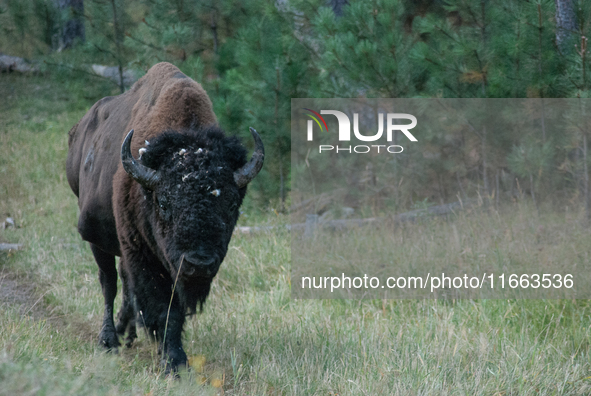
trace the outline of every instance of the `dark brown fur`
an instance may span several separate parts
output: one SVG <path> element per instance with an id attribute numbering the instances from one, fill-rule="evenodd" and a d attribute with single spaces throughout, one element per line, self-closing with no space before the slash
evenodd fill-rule
<path id="1" fill-rule="evenodd" d="M 235 184 L 232 174 L 246 164 L 246 153 L 236 138 L 229 138 L 217 127 L 211 101 L 201 86 L 167 62 L 154 65 L 127 93 L 99 100 L 70 131 L 67 165 L 68 182 L 79 199 L 80 214 L 78 228 L 83 239 L 89 242 L 99 268 L 99 277 L 105 300 L 105 314 L 99 340 L 106 349 L 116 348 L 119 344 L 117 335 L 128 333 L 127 345 L 136 337 L 134 300 L 150 335 L 156 334 L 168 369 L 187 363 L 181 343 L 181 335 L 186 313 L 194 313 L 197 302 L 203 304 L 209 292 L 210 283 L 225 255 L 246 189 Z M 135 129 L 130 151 L 136 154 L 146 141 L 153 142 L 154 152 L 146 152 L 146 162 L 156 167 L 163 166 L 162 173 L 167 176 L 158 190 L 147 189 L 131 177 L 122 166 L 120 149 L 127 132 Z M 117 290 L 117 274 L 114 256 L 121 256 L 119 272 L 123 286 L 123 301 L 116 328 L 113 319 L 113 303 Z M 158 207 L 166 196 L 176 196 L 177 213 L 187 208 L 181 217 L 173 218 Z M 210 261 L 200 258 L 192 260 L 199 270 L 182 268 L 185 253 L 200 257 L 213 257 Z M 211 195 L 210 187 L 225 189 L 220 197 Z M 179 179 L 185 174 L 201 174 L 198 180 L 187 178 Z M 192 148 L 185 156 L 178 157 L 178 149 Z M 170 292 L 174 284 L 176 289 L 172 305 Z M 186 225 L 178 219 L 188 219 Z M 187 171 L 174 171 L 178 167 Z"/>
<path id="2" fill-rule="evenodd" d="M 105 236 L 116 235 L 112 197 L 121 195 L 130 190 L 132 182 L 121 165 L 119 148 L 128 131 L 133 128 L 135 131 L 131 146 L 132 153 L 138 153 L 139 148 L 144 146 L 144 141 L 149 140 L 167 129 L 194 129 L 216 123 L 211 101 L 200 84 L 187 77 L 175 66 L 169 63 L 159 63 L 151 68 L 127 93 L 114 97 L 107 97 L 99 100 L 69 132 L 69 153 L 67 161 L 67 176 L 69 184 L 79 200 L 80 211 L 79 224 L 79 231 L 84 239 L 95 244 L 107 252 L 120 257 L 121 253 L 118 241 Z M 97 200 L 96 190 L 102 192 Z M 91 171 L 100 167 L 100 173 Z"/>

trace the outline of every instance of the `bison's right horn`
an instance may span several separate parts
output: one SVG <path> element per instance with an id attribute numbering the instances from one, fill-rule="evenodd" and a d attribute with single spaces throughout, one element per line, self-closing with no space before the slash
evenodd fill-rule
<path id="1" fill-rule="evenodd" d="M 127 135 L 121 147 L 121 160 L 125 171 L 136 181 L 149 190 L 154 190 L 159 180 L 159 176 L 156 171 L 140 164 L 136 161 L 131 153 L 131 142 L 134 132 L 133 128 Z"/>
<path id="2" fill-rule="evenodd" d="M 261 169 L 264 161 L 264 145 L 258 133 L 253 128 L 249 128 L 252 135 L 255 141 L 255 150 L 249 162 L 241 168 L 234 172 L 234 180 L 239 188 L 245 187 L 248 183 L 254 179 Z"/>

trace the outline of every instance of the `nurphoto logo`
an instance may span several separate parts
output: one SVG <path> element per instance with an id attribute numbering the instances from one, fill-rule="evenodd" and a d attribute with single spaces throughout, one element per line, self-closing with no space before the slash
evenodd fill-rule
<path id="1" fill-rule="evenodd" d="M 312 119 L 307 121 L 307 141 L 314 141 L 314 125 L 316 124 L 321 132 L 324 131 L 329 132 L 327 124 L 322 115 L 332 115 L 336 117 L 338 124 L 338 138 L 339 142 L 351 142 L 351 123 L 348 115 L 341 111 L 335 110 L 320 110 L 320 113 L 308 108 L 303 109 L 312 114 L 305 114 Z M 417 125 L 417 121 L 416 117 L 410 114 L 400 113 L 386 113 L 386 138 L 387 142 L 393 142 L 393 131 L 400 131 L 412 142 L 418 141 L 409 130 L 413 128 Z M 323 144 L 319 146 L 319 153 L 325 152 L 368 153 L 375 150 L 378 153 L 387 152 L 393 154 L 400 153 L 404 150 L 402 146 L 394 144 L 389 145 L 381 144 L 347 146 Z M 378 132 L 372 135 L 365 135 L 360 132 L 359 127 L 359 113 L 353 113 L 353 132 L 356 139 L 363 142 L 375 142 L 382 138 L 384 130 L 384 113 L 378 113 Z M 400 120 L 409 120 L 410 124 L 400 124 Z"/>

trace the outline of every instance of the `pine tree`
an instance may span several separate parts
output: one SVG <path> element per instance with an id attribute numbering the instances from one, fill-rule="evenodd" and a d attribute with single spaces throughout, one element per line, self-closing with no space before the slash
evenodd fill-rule
<path id="1" fill-rule="evenodd" d="M 323 72 L 320 77 L 322 94 L 337 97 L 356 97 L 362 95 L 366 97 L 401 97 L 414 95 L 425 76 L 423 67 L 412 61 L 410 53 L 416 38 L 404 32 L 404 8 L 399 0 L 380 0 L 368 2 L 354 2 L 340 9 L 342 16 L 336 17 L 332 9 L 328 7 L 321 7 L 315 17 L 310 21 L 313 28 L 313 36 L 309 41 L 309 48 L 313 50 L 317 60 L 316 67 Z"/>
<path id="2" fill-rule="evenodd" d="M 117 84 L 121 93 L 131 84 L 124 79 L 124 70 L 136 57 L 135 47 L 126 42 L 126 33 L 134 29 L 135 25 L 128 12 L 128 7 L 134 5 L 128 3 L 126 8 L 123 0 L 86 0 L 87 29 L 87 40 L 81 51 L 74 55 L 83 55 L 83 57 L 77 57 L 78 63 L 90 64 L 95 63 L 108 66 L 114 65 L 117 69 Z"/>
<path id="3" fill-rule="evenodd" d="M 249 2 L 249 12 L 246 20 L 233 39 L 229 39 L 225 45 L 233 49 L 233 59 L 221 58 L 218 66 L 222 75 L 215 101 L 216 113 L 227 126 L 245 135 L 249 125 L 260 131 L 265 144 L 266 151 L 265 166 L 253 184 L 256 200 L 269 202 L 270 197 L 279 197 L 279 209 L 284 209 L 286 193 L 289 187 L 290 141 L 290 99 L 296 97 L 304 97 L 308 94 L 309 58 L 310 54 L 294 35 L 294 25 L 293 10 L 281 10 L 272 1 L 261 0 Z M 236 66 L 225 69 L 229 63 Z"/>
<path id="4" fill-rule="evenodd" d="M 570 40 L 564 39 L 565 43 L 575 46 L 573 51 L 564 50 L 564 58 L 567 72 L 563 74 L 563 82 L 569 91 L 569 96 L 580 98 L 579 108 L 583 115 L 580 119 L 586 120 L 591 109 L 587 108 L 588 99 L 591 98 L 591 84 L 589 72 L 591 68 L 591 59 L 588 39 L 591 35 L 591 10 L 584 2 L 572 0 L 572 5 L 575 13 L 574 26 L 570 25 L 569 36 Z M 574 171 L 583 199 L 586 215 L 587 223 L 591 222 L 591 191 L 589 169 L 591 161 L 588 148 L 591 130 L 591 126 L 585 122 L 577 128 L 573 129 L 574 163 Z M 562 10 L 557 9 L 557 13 Z"/>
<path id="5" fill-rule="evenodd" d="M 55 48 L 59 51 L 70 48 L 74 45 L 76 41 L 85 42 L 84 11 L 84 4 L 83 0 L 54 0 L 55 4 L 55 7 L 61 15 L 61 21 L 57 40 L 53 40 L 52 45 Z M 45 7 L 49 7 L 50 6 L 44 3 Z"/>
<path id="6" fill-rule="evenodd" d="M 433 14 L 415 20 L 416 27 L 425 39 L 416 45 L 414 55 L 429 65 L 430 80 L 425 85 L 432 94 L 447 97 L 477 97 L 486 98 L 509 97 L 550 97 L 564 94 L 564 84 L 557 77 L 564 69 L 554 43 L 555 31 L 552 21 L 555 10 L 553 2 L 549 0 L 526 2 L 509 1 L 485 2 L 478 0 L 449 1 L 446 10 L 454 15 L 454 19 L 448 18 L 442 19 Z M 471 150 L 479 145 L 480 161 L 480 175 L 484 192 L 490 196 L 494 189 L 498 202 L 499 188 L 499 175 L 511 171 L 506 155 L 515 144 L 526 152 L 536 151 L 553 138 L 545 124 L 546 109 L 542 98 L 536 111 L 539 127 L 536 131 L 536 138 L 521 143 L 519 137 L 501 129 L 493 135 L 484 128 L 468 128 L 468 139 L 458 136 L 465 150 Z M 469 176 L 470 166 L 465 161 L 456 165 L 460 173 Z M 527 173 L 528 184 L 534 190 L 533 176 Z M 550 163 L 556 159 L 545 156 L 545 160 Z M 468 157 L 464 154 L 455 160 Z M 471 142 L 475 137 L 479 143 Z M 532 190 L 532 198 L 536 192 Z M 526 149 L 523 144 L 529 145 Z"/>

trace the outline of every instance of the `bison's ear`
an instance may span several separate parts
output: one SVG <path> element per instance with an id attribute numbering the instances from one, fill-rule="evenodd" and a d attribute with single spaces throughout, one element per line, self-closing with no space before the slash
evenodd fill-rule
<path id="1" fill-rule="evenodd" d="M 251 127 L 250 130 L 252 136 L 255 141 L 255 149 L 250 161 L 238 170 L 234 172 L 234 180 L 239 188 L 245 187 L 249 182 L 253 180 L 262 168 L 264 160 L 264 145 L 257 131 Z"/>
<path id="2" fill-rule="evenodd" d="M 154 170 L 140 164 L 136 161 L 131 153 L 131 141 L 133 136 L 134 130 L 132 129 L 125 138 L 121 148 L 121 160 L 125 171 L 136 181 L 149 190 L 154 190 L 160 179 L 159 174 Z"/>

